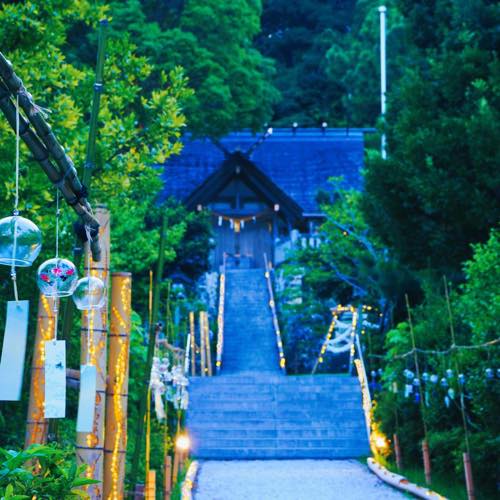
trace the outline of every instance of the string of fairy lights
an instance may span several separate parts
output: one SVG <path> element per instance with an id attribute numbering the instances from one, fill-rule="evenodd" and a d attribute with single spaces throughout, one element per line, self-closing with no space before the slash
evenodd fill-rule
<path id="1" fill-rule="evenodd" d="M 224 338 L 224 319 L 225 297 L 225 273 L 224 271 L 220 273 L 219 298 L 217 321 L 218 334 L 217 338 L 216 351 L 216 369 L 217 373 L 220 372 L 222 364 L 222 357 Z"/>
<path id="2" fill-rule="evenodd" d="M 270 264 L 268 263 L 266 254 L 264 254 L 265 266 L 266 270 L 264 274 L 267 282 L 268 291 L 269 295 L 269 305 L 271 310 L 272 316 L 272 320 L 275 333 L 278 350 L 279 358 L 279 364 L 281 369 L 285 372 L 286 361 L 284 353 L 283 345 L 281 337 L 281 331 L 279 325 L 276 307 L 271 279 L 270 268 Z"/>

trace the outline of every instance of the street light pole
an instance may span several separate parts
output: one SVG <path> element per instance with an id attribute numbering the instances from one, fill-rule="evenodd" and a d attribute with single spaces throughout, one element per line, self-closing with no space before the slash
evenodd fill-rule
<path id="1" fill-rule="evenodd" d="M 387 88 L 386 65 L 386 7 L 381 5 L 378 9 L 380 16 L 380 66 L 381 88 L 381 111 L 382 119 L 385 119 L 386 107 L 386 92 Z M 386 137 L 384 132 L 381 137 L 381 155 L 384 160 L 387 156 L 386 149 Z"/>

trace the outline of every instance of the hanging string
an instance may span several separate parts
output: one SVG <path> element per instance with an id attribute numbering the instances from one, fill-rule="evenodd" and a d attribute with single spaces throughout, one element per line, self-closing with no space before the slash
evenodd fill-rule
<path id="1" fill-rule="evenodd" d="M 91 286 L 92 286 L 90 278 L 91 278 L 91 252 L 90 247 L 92 239 L 91 234 L 90 228 L 86 224 L 85 229 L 87 240 L 87 253 L 86 258 L 87 274 L 89 290 L 89 296 L 93 295 L 92 294 Z M 94 309 L 89 309 L 87 312 L 87 347 L 86 364 L 90 366 L 91 356 L 90 358 L 91 351 L 91 347 L 93 347 L 93 339 L 91 339 L 90 330 L 91 332 L 91 322 L 93 322 Z"/>
<path id="2" fill-rule="evenodd" d="M 15 170 L 15 197 L 13 214 L 16 218 L 19 214 L 18 208 L 19 200 L 19 175 L 20 153 L 20 139 L 19 124 L 20 120 L 19 111 L 19 94 L 16 97 L 16 147 Z M 17 219 L 14 219 L 14 231 L 13 250 L 11 272 L 11 277 L 13 284 L 15 301 L 19 302 L 17 283 L 17 276 L 15 266 L 15 259 L 17 252 Z"/>
<path id="3" fill-rule="evenodd" d="M 14 209 L 13 213 L 16 217 L 19 213 L 18 209 L 19 199 L 19 175 L 20 153 L 20 125 L 19 102 L 19 94 L 16 97 L 16 154 L 15 177 L 15 194 Z"/>
<path id="4" fill-rule="evenodd" d="M 56 249 L 55 256 L 57 260 L 59 257 L 59 229 L 60 209 L 59 189 L 57 188 L 56 188 Z"/>

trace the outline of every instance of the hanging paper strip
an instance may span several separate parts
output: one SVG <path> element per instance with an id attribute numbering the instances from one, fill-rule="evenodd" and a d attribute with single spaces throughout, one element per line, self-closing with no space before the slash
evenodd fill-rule
<path id="1" fill-rule="evenodd" d="M 81 365 L 80 372 L 80 388 L 78 410 L 76 432 L 91 432 L 93 429 L 94 415 L 95 411 L 97 374 L 96 367 L 92 365 Z"/>
<path id="2" fill-rule="evenodd" d="M 66 354 L 65 341 L 56 341 L 53 340 L 45 342 L 45 418 L 65 418 L 66 398 Z"/>
<path id="3" fill-rule="evenodd" d="M 159 389 L 155 389 L 153 392 L 154 396 L 155 410 L 156 416 L 159 421 L 163 421 L 166 417 L 165 411 L 163 403 L 162 395 Z"/>
<path id="4" fill-rule="evenodd" d="M 27 336 L 29 301 L 9 301 L 7 305 L 7 314 L 5 332 L 2 350 L 2 356 L 0 364 L 0 400 L 5 401 L 19 401 L 21 394 Z"/>

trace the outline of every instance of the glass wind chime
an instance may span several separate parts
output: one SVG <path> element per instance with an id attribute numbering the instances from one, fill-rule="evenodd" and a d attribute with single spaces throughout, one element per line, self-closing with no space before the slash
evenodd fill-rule
<path id="1" fill-rule="evenodd" d="M 92 358 L 92 353 L 94 352 L 92 328 L 92 316 L 96 311 L 104 306 L 106 294 L 106 289 L 102 280 L 97 277 L 91 275 L 91 252 L 90 248 L 91 236 L 89 228 L 86 227 L 87 243 L 87 259 L 86 263 L 87 271 L 87 275 L 79 280 L 76 284 L 72 297 L 75 304 L 78 309 L 86 312 L 87 316 L 86 347 L 86 362 L 80 366 L 80 388 L 76 431 L 88 433 L 93 431 L 95 411 L 97 382 L 97 373 L 96 360 Z"/>
<path id="2" fill-rule="evenodd" d="M 176 410 L 187 410 L 189 397 L 187 388 L 189 383 L 181 364 L 175 365 L 172 368 L 167 357 L 161 358 L 154 356 L 150 377 L 150 386 L 155 407 L 156 416 L 160 421 L 165 419 L 166 415 L 163 403 L 162 396 L 165 395 L 166 400 L 172 403 Z"/>
<path id="3" fill-rule="evenodd" d="M 19 96 L 16 100 L 15 185 L 15 194 L 13 214 L 0 220 L 0 264 L 11 267 L 10 273 L 14 290 L 14 301 L 8 301 L 5 330 L 0 367 L 0 400 L 9 401 L 19 401 L 21 394 L 27 336 L 29 301 L 25 300 L 19 300 L 18 293 L 16 267 L 30 267 L 40 253 L 42 245 L 42 235 L 38 227 L 31 221 L 19 215 L 19 166 L 20 162 L 19 105 Z"/>
<path id="4" fill-rule="evenodd" d="M 59 191 L 56 187 L 56 203 L 55 224 L 56 228 L 55 249 L 55 256 L 43 262 L 37 270 L 37 284 L 40 291 L 43 295 L 53 300 L 53 317 L 54 327 L 52 340 L 46 341 L 44 346 L 45 354 L 44 374 L 45 378 L 45 395 L 44 418 L 64 418 L 66 407 L 66 345 L 65 340 L 57 340 L 59 299 L 73 294 L 78 280 L 78 273 L 74 264 L 70 260 L 59 257 L 59 234 L 60 218 Z"/>

